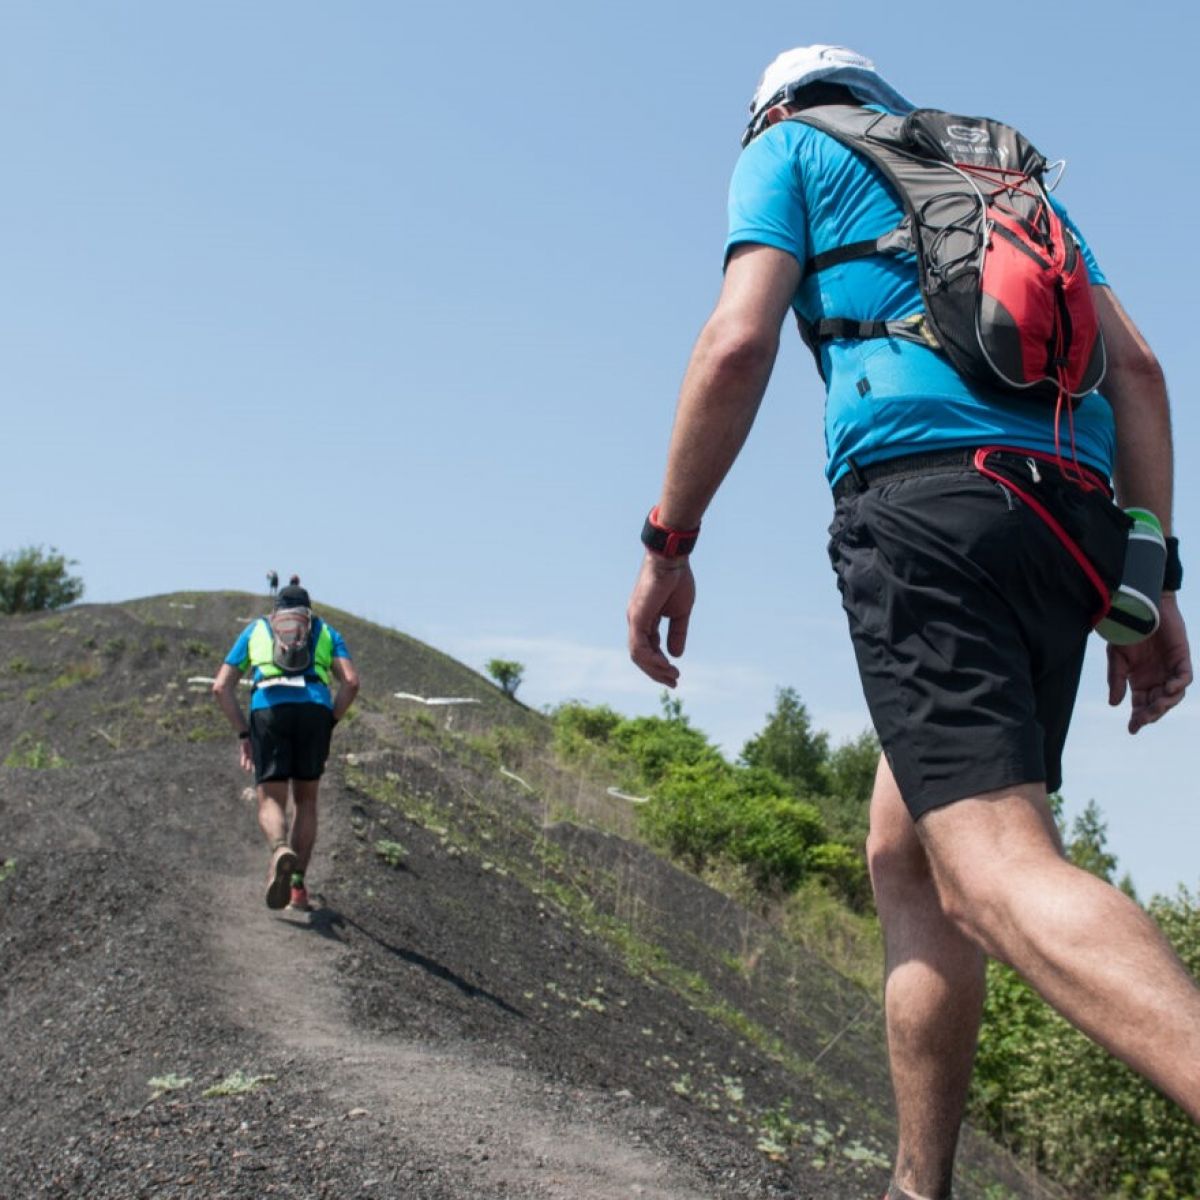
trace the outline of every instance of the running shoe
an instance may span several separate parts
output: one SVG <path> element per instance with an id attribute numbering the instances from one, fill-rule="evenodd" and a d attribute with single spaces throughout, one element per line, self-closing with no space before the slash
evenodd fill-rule
<path id="1" fill-rule="evenodd" d="M 283 909 L 289 902 L 292 875 L 298 866 L 298 859 L 290 847 L 285 844 L 277 847 L 272 856 L 267 886 L 266 899 L 267 906 L 274 910 Z"/>
<path id="2" fill-rule="evenodd" d="M 290 894 L 290 901 L 287 907 L 290 911 L 311 912 L 312 908 L 306 888 L 303 884 L 298 886 L 293 883 Z"/>

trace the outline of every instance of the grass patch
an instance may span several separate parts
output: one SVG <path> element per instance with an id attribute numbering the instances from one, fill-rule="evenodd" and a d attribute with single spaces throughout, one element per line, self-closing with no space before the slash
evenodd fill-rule
<path id="1" fill-rule="evenodd" d="M 874 913 L 855 913 L 828 892 L 818 880 L 809 880 L 787 898 L 782 907 L 781 926 L 788 939 L 815 954 L 841 974 L 859 984 L 871 996 L 881 999 L 883 983 L 883 944 L 881 927 Z"/>
<path id="2" fill-rule="evenodd" d="M 67 766 L 67 761 L 50 746 L 26 732 L 19 737 L 15 745 L 4 759 L 3 766 L 10 767 L 36 769 L 57 769 Z"/>
<path id="3" fill-rule="evenodd" d="M 99 674 L 100 668 L 98 663 L 91 659 L 85 659 L 67 665 L 61 673 L 52 680 L 41 691 L 45 693 L 68 689 L 84 682 L 92 680 Z"/>
<path id="4" fill-rule="evenodd" d="M 237 1069 L 220 1082 L 204 1090 L 201 1095 L 205 1098 L 226 1097 L 247 1094 L 255 1091 L 267 1083 L 275 1081 L 277 1077 L 273 1074 L 255 1075 L 248 1075 Z"/>
<path id="5" fill-rule="evenodd" d="M 155 1098 L 165 1093 L 184 1089 L 193 1082 L 192 1077 L 183 1077 L 173 1073 L 154 1077 L 147 1081 L 149 1086 L 153 1091 Z"/>
<path id="6" fill-rule="evenodd" d="M 375 853 L 389 866 L 393 868 L 401 868 L 408 851 L 399 843 L 381 838 L 375 842 L 374 847 Z"/>

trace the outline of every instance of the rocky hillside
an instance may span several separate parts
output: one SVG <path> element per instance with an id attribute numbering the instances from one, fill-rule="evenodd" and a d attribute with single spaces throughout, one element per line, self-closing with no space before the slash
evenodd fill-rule
<path id="1" fill-rule="evenodd" d="M 893 1131 L 879 1011 L 871 997 L 777 935 L 769 926 L 634 841 L 630 808 L 603 784 L 554 765 L 545 718 L 508 699 L 474 672 L 419 642 L 335 611 L 325 613 L 345 635 L 365 681 L 360 703 L 338 730 L 321 803 L 322 832 L 309 879 L 319 906 L 310 916 L 269 913 L 261 899 L 266 857 L 234 741 L 202 683 L 263 599 L 241 594 L 183 594 L 0 621 L 0 1196 L 13 1197 L 391 1197 L 407 1200 L 723 1200 L 734 1197 L 877 1198 L 885 1188 Z M 1058 1196 L 980 1138 L 968 1137 L 958 1195 L 971 1200 Z M 473 698 L 473 704 L 431 708 L 395 693 Z"/>

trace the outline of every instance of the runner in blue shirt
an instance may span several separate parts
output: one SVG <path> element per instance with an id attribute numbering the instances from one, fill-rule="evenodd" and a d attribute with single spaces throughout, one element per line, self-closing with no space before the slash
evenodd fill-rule
<path id="1" fill-rule="evenodd" d="M 358 675 L 341 635 L 332 626 L 311 613 L 310 596 L 296 577 L 276 594 L 272 616 L 255 619 L 239 636 L 224 662 L 213 685 L 214 696 L 239 737 L 241 766 L 256 775 L 259 824 L 272 850 L 265 898 L 270 908 L 310 909 L 305 876 L 316 839 L 319 783 L 329 751 L 332 730 L 353 702 L 359 687 Z M 282 667 L 277 643 L 284 636 L 295 637 L 301 647 L 297 666 Z M 239 679 L 249 670 L 253 688 L 248 721 L 236 696 Z M 290 793 L 295 811 L 289 835 L 286 811 Z M 331 694 L 330 681 L 335 677 L 339 684 L 336 697 Z"/>
<path id="2" fill-rule="evenodd" d="M 1077 230 L 1109 364 L 1103 383 L 1074 410 L 1073 444 L 1066 452 L 1055 440 L 1055 408 L 969 382 L 941 352 L 894 334 L 896 322 L 925 313 L 914 257 L 876 254 L 809 270 L 812 257 L 890 233 L 903 215 L 898 195 L 873 163 L 830 134 L 789 118 L 831 104 L 905 115 L 914 107 L 876 72 L 871 61 L 841 47 L 809 46 L 783 53 L 763 75 L 731 189 L 725 276 L 720 298 L 695 347 L 682 385 L 661 497 L 642 529 L 647 551 L 627 612 L 633 661 L 656 682 L 675 687 L 696 591 L 690 561 L 704 512 L 745 441 L 767 385 L 788 311 L 834 332 L 816 348 L 826 387 L 827 474 L 836 502 L 829 547 L 868 705 L 884 751 L 872 800 L 868 860 L 886 946 L 888 1047 L 898 1113 L 899 1143 L 889 1198 L 943 1200 L 951 1195 L 953 1164 L 982 1008 L 985 953 L 1009 962 L 1062 1014 L 1200 1120 L 1200 991 L 1145 913 L 1120 891 L 1064 861 L 1046 796 L 1060 785 L 1061 757 L 1088 636 L 1122 577 L 1129 522 L 1109 500 L 1109 476 L 1121 506 L 1149 509 L 1171 533 L 1172 453 L 1167 395 L 1159 362 L 1117 300 Z M 1158 719 L 1181 700 L 1192 676 L 1187 635 L 1174 593 L 1181 579 L 1176 541 L 1170 538 L 1157 630 L 1140 643 L 1109 646 L 1109 700 L 1115 706 L 1131 691 L 1130 733 Z M 668 620 L 665 653 L 658 628 Z"/>

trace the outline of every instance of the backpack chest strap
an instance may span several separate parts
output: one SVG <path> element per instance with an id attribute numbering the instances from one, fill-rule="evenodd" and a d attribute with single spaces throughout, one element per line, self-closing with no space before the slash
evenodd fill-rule
<path id="1" fill-rule="evenodd" d="M 814 322 L 808 322 L 796 317 L 801 335 L 806 344 L 817 354 L 821 343 L 837 339 L 860 339 L 895 338 L 919 344 L 935 350 L 941 348 L 923 312 L 897 320 L 858 320 L 846 318 L 822 318 Z"/>
<path id="2" fill-rule="evenodd" d="M 839 264 L 878 255 L 916 255 L 911 222 L 907 216 L 899 225 L 879 237 L 853 242 L 818 253 L 807 259 L 804 265 L 804 274 L 817 273 Z"/>

